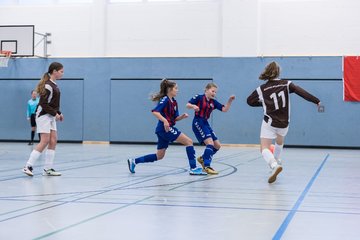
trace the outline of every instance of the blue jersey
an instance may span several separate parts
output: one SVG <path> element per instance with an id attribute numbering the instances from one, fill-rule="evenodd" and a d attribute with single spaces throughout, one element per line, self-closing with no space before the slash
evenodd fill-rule
<path id="1" fill-rule="evenodd" d="M 31 99 L 27 102 L 27 116 L 29 119 L 31 115 L 34 114 L 35 114 L 36 109 L 38 104 L 39 104 L 39 98 L 38 96 L 35 100 Z"/>
<path id="2" fill-rule="evenodd" d="M 201 95 L 196 95 L 192 98 L 189 101 L 190 104 L 196 105 L 199 107 L 199 111 L 197 112 L 195 112 L 195 117 L 202 118 L 206 120 L 209 119 L 211 112 L 215 109 L 217 109 L 221 111 L 224 106 L 216 100 L 214 99 L 210 99 L 208 100 L 204 94 Z"/>
<path id="3" fill-rule="evenodd" d="M 151 111 L 154 112 L 159 112 L 168 122 L 170 126 L 171 127 L 175 125 L 175 119 L 179 116 L 178 107 L 176 100 L 173 98 L 170 100 L 168 96 L 164 96 L 159 102 L 156 107 Z M 163 122 L 159 120 L 159 121 L 156 128 L 156 132 L 161 132 L 165 131 L 164 125 Z"/>

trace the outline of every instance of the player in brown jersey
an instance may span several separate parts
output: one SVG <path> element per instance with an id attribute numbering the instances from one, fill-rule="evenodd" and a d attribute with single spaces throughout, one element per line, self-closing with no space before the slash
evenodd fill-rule
<path id="1" fill-rule="evenodd" d="M 39 104 L 36 113 L 36 118 L 37 130 L 41 135 L 40 143 L 34 148 L 23 170 L 24 173 L 30 176 L 33 176 L 33 166 L 44 150 L 47 147 L 45 154 L 45 163 L 43 175 L 50 176 L 60 176 L 61 174 L 53 169 L 52 167 L 55 155 L 55 149 L 57 142 L 57 134 L 56 121 L 63 121 L 64 117 L 60 111 L 60 91 L 56 83 L 56 80 L 61 79 L 64 73 L 63 64 L 56 62 L 50 64 L 49 68 L 37 85 L 36 90 L 40 96 Z"/>
<path id="2" fill-rule="evenodd" d="M 258 106 L 262 106 L 264 111 L 264 115 L 261 128 L 260 139 L 260 150 L 264 159 L 269 165 L 272 170 L 272 172 L 268 180 L 269 183 L 273 183 L 276 179 L 277 175 L 282 171 L 282 167 L 280 157 L 284 144 L 284 139 L 288 131 L 288 127 L 290 119 L 290 93 L 295 93 L 305 99 L 318 105 L 319 109 L 321 109 L 320 100 L 300 87 L 295 85 L 291 81 L 279 79 L 280 71 L 279 65 L 275 62 L 270 62 L 258 78 L 261 80 L 267 81 L 250 94 L 247 100 L 248 105 L 255 107 Z M 270 146 L 275 138 L 275 145 L 274 154 L 270 150 Z"/>

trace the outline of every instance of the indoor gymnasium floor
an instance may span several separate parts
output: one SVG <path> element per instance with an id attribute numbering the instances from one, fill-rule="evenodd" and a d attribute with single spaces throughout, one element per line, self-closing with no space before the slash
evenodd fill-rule
<path id="1" fill-rule="evenodd" d="M 224 147 L 216 154 L 212 166 L 221 173 L 216 176 L 190 176 L 184 147 L 176 145 L 169 148 L 165 159 L 155 163 L 138 165 L 135 174 L 129 174 L 126 158 L 155 152 L 156 145 L 144 145 L 58 144 L 55 162 L 55 169 L 62 172 L 62 177 L 47 177 L 41 175 L 43 161 L 39 161 L 34 169 L 35 177 L 29 177 L 20 172 L 33 148 L 25 143 L 0 143 L 0 239 L 113 239 L 150 240 L 219 239 L 228 240 L 251 239 L 328 239 L 360 239 L 360 150 L 308 149 L 285 148 L 282 156 L 284 170 L 273 185 L 266 182 L 269 170 L 256 147 Z M 204 149 L 197 146 L 198 154 Z"/>

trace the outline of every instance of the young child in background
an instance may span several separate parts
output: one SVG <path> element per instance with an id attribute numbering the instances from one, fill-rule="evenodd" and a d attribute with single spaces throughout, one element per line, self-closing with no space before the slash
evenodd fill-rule
<path id="1" fill-rule="evenodd" d="M 29 120 L 31 127 L 31 138 L 29 143 L 27 144 L 29 145 L 33 145 L 36 128 L 36 122 L 35 120 L 36 116 L 35 112 L 39 102 L 39 97 L 37 96 L 37 92 L 34 90 L 32 90 L 31 93 L 31 98 L 27 103 L 27 119 Z M 39 135 L 39 141 L 40 139 L 40 133 Z"/>

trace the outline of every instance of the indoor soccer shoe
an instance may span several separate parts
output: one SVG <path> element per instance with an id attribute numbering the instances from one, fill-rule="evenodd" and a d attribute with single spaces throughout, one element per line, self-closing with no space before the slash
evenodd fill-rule
<path id="1" fill-rule="evenodd" d="M 135 159 L 130 158 L 128 159 L 127 159 L 129 171 L 132 173 L 135 173 L 135 168 L 136 164 L 135 163 Z"/>
<path id="2" fill-rule="evenodd" d="M 33 169 L 31 166 L 25 166 L 22 171 L 27 175 L 29 176 L 33 176 L 33 171 L 32 173 Z"/>
<path id="3" fill-rule="evenodd" d="M 45 170 L 44 168 L 43 176 L 61 176 L 61 173 L 60 172 L 56 172 L 55 170 L 51 168 L 52 169 L 50 169 Z"/>
<path id="4" fill-rule="evenodd" d="M 197 159 L 198 163 L 201 164 L 202 168 L 205 169 L 203 157 L 201 156 L 200 155 Z"/>
<path id="5" fill-rule="evenodd" d="M 209 166 L 205 167 L 204 169 L 207 173 L 208 174 L 212 175 L 216 175 L 219 173 L 211 167 Z"/>
<path id="6" fill-rule="evenodd" d="M 202 168 L 192 168 L 194 169 L 190 169 L 189 172 L 190 175 L 207 175 L 207 171 L 206 173 Z"/>
<path id="7" fill-rule="evenodd" d="M 277 176 L 282 170 L 282 166 L 277 164 L 274 168 L 273 167 L 272 173 L 269 178 L 268 181 L 268 183 L 272 183 L 276 181 Z"/>

